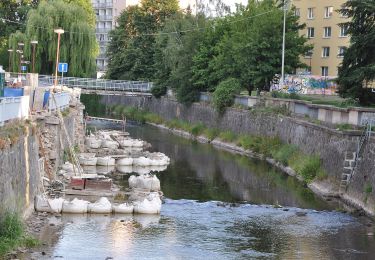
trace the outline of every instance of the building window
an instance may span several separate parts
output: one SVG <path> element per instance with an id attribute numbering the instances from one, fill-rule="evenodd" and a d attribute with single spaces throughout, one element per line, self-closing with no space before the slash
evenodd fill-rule
<path id="1" fill-rule="evenodd" d="M 348 18 L 347 12 L 348 14 L 349 9 L 344 6 L 346 5 L 342 5 L 341 8 L 340 13 L 340 17 L 344 18 Z"/>
<path id="2" fill-rule="evenodd" d="M 329 57 L 330 53 L 330 47 L 323 47 L 322 50 L 322 57 L 325 58 Z"/>
<path id="3" fill-rule="evenodd" d="M 324 33 L 323 37 L 326 38 L 330 38 L 331 36 L 331 31 L 332 33 L 331 27 L 324 27 Z"/>
<path id="4" fill-rule="evenodd" d="M 314 19 L 314 8 L 308 8 L 308 19 Z"/>
<path id="5" fill-rule="evenodd" d="M 348 35 L 348 26 L 344 24 L 343 24 L 341 25 L 340 26 L 340 37 L 347 37 Z"/>
<path id="6" fill-rule="evenodd" d="M 327 7 L 325 7 L 325 9 L 324 18 L 328 18 L 332 17 L 333 11 L 333 7 L 331 6 Z"/>
<path id="7" fill-rule="evenodd" d="M 296 15 L 294 16 L 300 17 L 300 8 L 296 8 L 294 14 Z"/>
<path id="8" fill-rule="evenodd" d="M 344 57 L 347 47 L 343 46 L 339 46 L 338 49 L 338 57 L 340 58 Z"/>
<path id="9" fill-rule="evenodd" d="M 307 30 L 307 37 L 310 38 L 314 38 L 314 36 L 315 32 L 314 27 L 308 27 Z"/>
<path id="10" fill-rule="evenodd" d="M 321 76 L 328 76 L 328 67 L 326 66 L 322 66 L 321 69 Z"/>

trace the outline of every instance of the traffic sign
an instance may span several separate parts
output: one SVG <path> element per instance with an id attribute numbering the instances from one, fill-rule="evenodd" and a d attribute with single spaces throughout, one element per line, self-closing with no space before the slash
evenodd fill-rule
<path id="1" fill-rule="evenodd" d="M 58 72 L 65 73 L 68 71 L 68 63 L 59 63 L 58 66 Z"/>
<path id="2" fill-rule="evenodd" d="M 27 66 L 21 66 L 21 70 L 24 71 L 28 70 L 27 69 Z"/>

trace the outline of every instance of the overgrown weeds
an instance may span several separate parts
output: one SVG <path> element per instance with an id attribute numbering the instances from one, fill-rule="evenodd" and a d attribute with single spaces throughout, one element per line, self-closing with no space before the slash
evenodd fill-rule
<path id="1" fill-rule="evenodd" d="M 0 216 L 0 257 L 5 255 L 10 251 L 20 246 L 33 247 L 38 245 L 40 243 L 36 239 L 26 234 L 24 230 L 24 226 L 18 215 L 14 213 L 5 213 Z"/>
<path id="2" fill-rule="evenodd" d="M 19 141 L 20 137 L 24 135 L 26 132 L 26 122 L 18 120 L 13 121 L 6 124 L 2 127 L 0 127 L 0 150 L 2 150 L 12 145 L 14 145 Z"/>

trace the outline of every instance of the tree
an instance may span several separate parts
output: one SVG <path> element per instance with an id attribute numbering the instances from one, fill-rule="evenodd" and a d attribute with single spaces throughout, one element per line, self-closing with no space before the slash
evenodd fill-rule
<path id="1" fill-rule="evenodd" d="M 36 71 L 45 74 L 53 74 L 56 59 L 57 37 L 53 30 L 60 27 L 64 29 L 65 33 L 61 35 L 60 52 L 60 61 L 69 63 L 69 70 L 68 74 L 72 76 L 87 77 L 94 75 L 96 69 L 95 62 L 95 58 L 98 51 L 98 48 L 95 36 L 95 29 L 93 23 L 89 24 L 90 18 L 90 14 L 78 5 L 60 0 L 52 0 L 54 1 L 41 2 L 37 9 L 29 10 L 26 29 L 25 43 L 31 40 L 38 40 L 38 44 L 36 50 Z M 18 38 L 22 37 L 18 31 L 16 34 L 10 36 L 9 41 L 9 47 L 13 49 L 17 49 Z M 30 44 L 25 44 L 24 53 L 25 57 L 30 59 L 31 55 L 31 48 Z M 12 60 L 17 61 L 15 52 Z M 14 62 L 15 66 L 17 66 L 17 62 Z"/>
<path id="2" fill-rule="evenodd" d="M 280 71 L 281 63 L 282 26 L 283 12 L 274 0 L 270 0 L 259 1 L 254 0 L 250 0 L 247 7 L 238 7 L 237 11 L 234 15 L 223 20 L 224 26 L 231 26 L 222 30 L 221 35 L 216 41 L 215 47 L 211 49 L 214 56 L 209 58 L 208 64 L 204 66 L 198 64 L 203 62 L 196 59 L 195 67 L 209 68 L 210 74 L 203 74 L 199 77 L 200 70 L 195 70 L 194 73 L 200 79 L 199 84 L 206 86 L 208 90 L 213 90 L 217 83 L 229 77 L 236 78 L 240 80 L 242 86 L 246 88 L 250 93 L 254 88 L 269 89 L 269 83 L 274 75 Z M 305 45 L 307 40 L 298 34 L 299 30 L 303 28 L 303 25 L 299 25 L 296 17 L 291 10 L 288 12 L 287 21 L 285 63 L 286 72 L 292 72 L 296 68 L 306 66 L 299 61 L 299 56 L 307 52 L 310 47 Z M 205 46 L 202 46 L 197 56 L 198 57 L 204 56 L 201 51 L 205 51 Z"/>
<path id="3" fill-rule="evenodd" d="M 107 73 L 106 77 L 113 79 L 142 80 L 153 80 L 155 72 L 154 67 L 155 62 L 154 57 L 156 50 L 156 46 L 155 37 L 158 31 L 162 29 L 166 19 L 178 11 L 178 4 L 177 0 L 142 0 L 140 6 L 133 6 L 129 7 L 123 11 L 118 19 L 118 26 L 110 32 L 111 41 L 108 47 L 107 52 L 109 60 Z"/>
<path id="4" fill-rule="evenodd" d="M 346 50 L 342 64 L 339 68 L 338 75 L 339 94 L 343 97 L 348 98 L 348 97 L 356 99 L 363 105 L 375 104 L 375 94 L 370 91 L 369 89 L 363 88 L 363 83 L 367 81 L 375 81 L 375 21 L 374 17 L 375 11 L 375 5 L 373 0 L 348 0 L 341 12 L 342 14 L 347 15 L 350 21 L 341 25 L 342 26 L 347 26 L 351 39 L 349 48 Z"/>
<path id="5" fill-rule="evenodd" d="M 9 56 L 8 49 L 8 39 L 10 35 L 18 30 L 22 31 L 26 28 L 24 24 L 26 20 L 28 11 L 32 8 L 35 8 L 38 4 L 40 0 L 24 0 L 20 1 L 14 0 L 1 0 L 0 3 L 0 64 L 6 65 L 6 69 L 8 66 L 8 60 Z"/>

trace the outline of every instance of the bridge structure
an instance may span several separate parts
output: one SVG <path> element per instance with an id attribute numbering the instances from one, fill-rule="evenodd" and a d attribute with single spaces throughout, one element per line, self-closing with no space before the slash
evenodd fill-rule
<path id="1" fill-rule="evenodd" d="M 151 89 L 154 83 L 143 81 L 134 81 L 116 80 L 100 79 L 90 78 L 68 77 L 60 77 L 59 75 L 58 80 L 58 85 L 62 85 L 71 88 L 80 88 L 84 94 L 113 95 L 123 95 L 134 96 L 138 95 L 147 96 L 151 96 Z M 54 84 L 55 77 L 47 75 L 38 75 L 39 86 L 50 86 Z"/>

